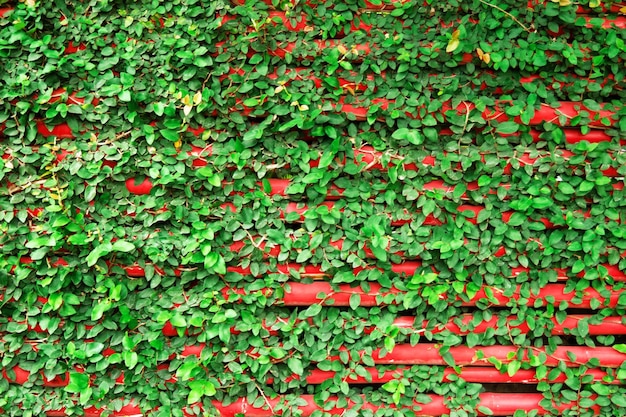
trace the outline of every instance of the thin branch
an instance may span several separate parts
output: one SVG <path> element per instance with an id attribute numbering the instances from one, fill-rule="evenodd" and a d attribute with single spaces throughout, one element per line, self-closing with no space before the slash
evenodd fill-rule
<path id="1" fill-rule="evenodd" d="M 273 414 L 274 414 L 274 410 L 272 405 L 271 403 L 260 386 L 259 386 L 257 382 L 255 381 L 254 383 L 260 393 L 264 399 L 269 408 L 272 413 Z"/>
<path id="2" fill-rule="evenodd" d="M 7 190 L 9 195 L 13 195 L 14 193 L 22 191 L 30 187 L 37 185 L 42 185 L 48 180 L 40 179 L 42 180 L 30 181 L 25 184 L 19 186 L 15 186 Z"/>
<path id="3" fill-rule="evenodd" d="M 463 103 L 466 107 L 466 112 L 465 119 L 462 131 L 462 134 L 464 134 L 466 130 L 469 120 L 469 115 L 471 111 L 470 107 L 467 102 L 463 101 Z"/>
<path id="4" fill-rule="evenodd" d="M 510 17 L 526 31 L 529 33 L 533 33 L 531 30 L 518 20 L 515 16 L 496 5 L 490 3 L 483 0 L 478 0 L 482 3 L 498 10 Z"/>

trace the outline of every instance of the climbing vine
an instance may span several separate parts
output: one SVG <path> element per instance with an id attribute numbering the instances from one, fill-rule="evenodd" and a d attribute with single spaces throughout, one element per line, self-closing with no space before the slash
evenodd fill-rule
<path id="1" fill-rule="evenodd" d="M 626 320 L 625 98 L 626 4 L 597 1 L 498 1 L 279 0 L 9 1 L 0 1 L 0 347 L 1 354 L 0 407 L 5 415 L 234 415 L 250 406 L 283 415 L 418 415 L 424 410 L 434 415 L 493 415 L 503 379 L 536 381 L 515 393 L 550 415 L 619 415 L 626 402 Z M 520 399 L 508 415 L 527 415 Z"/>

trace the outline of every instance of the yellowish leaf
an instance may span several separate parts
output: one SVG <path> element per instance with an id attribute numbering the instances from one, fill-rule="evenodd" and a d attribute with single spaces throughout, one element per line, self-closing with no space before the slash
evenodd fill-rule
<path id="1" fill-rule="evenodd" d="M 340 54 L 345 55 L 348 51 L 346 47 L 344 45 L 340 44 L 337 47 L 338 51 L 339 49 Z"/>
<path id="2" fill-rule="evenodd" d="M 490 62 L 490 55 L 489 53 L 485 53 L 481 48 L 477 48 L 477 53 L 479 57 L 484 63 L 489 64 Z"/>
<path id="3" fill-rule="evenodd" d="M 194 105 L 197 105 L 201 103 L 202 101 L 202 95 L 201 91 L 197 91 L 199 92 L 196 92 L 193 98 L 193 101 Z"/>
<path id="4" fill-rule="evenodd" d="M 460 42 L 458 39 L 453 37 L 448 43 L 448 44 L 446 48 L 446 52 L 450 53 L 457 49 L 460 44 Z"/>

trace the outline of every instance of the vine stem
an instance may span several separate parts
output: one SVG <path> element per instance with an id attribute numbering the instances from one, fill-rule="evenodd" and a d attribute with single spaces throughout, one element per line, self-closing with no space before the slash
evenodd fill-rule
<path id="1" fill-rule="evenodd" d="M 482 3 L 490 7 L 497 9 L 511 18 L 526 31 L 529 33 L 533 33 L 531 30 L 522 23 L 514 16 L 510 13 L 506 11 L 498 6 L 488 2 L 484 0 L 478 0 Z"/>
<path id="2" fill-rule="evenodd" d="M 264 399 L 269 408 L 272 413 L 274 413 L 274 410 L 269 400 L 262 389 L 256 381 L 254 383 L 257 388 Z"/>

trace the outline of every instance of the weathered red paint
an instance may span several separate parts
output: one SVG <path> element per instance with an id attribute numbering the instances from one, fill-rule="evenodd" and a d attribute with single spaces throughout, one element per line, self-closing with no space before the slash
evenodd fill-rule
<path id="1" fill-rule="evenodd" d="M 461 367 L 459 372 L 452 368 L 445 368 L 441 379 L 442 383 L 452 382 L 452 375 L 472 383 L 491 383 L 536 384 L 540 382 L 557 383 L 564 383 L 567 378 L 566 374 L 562 373 L 554 379 L 538 378 L 535 371 L 521 369 L 511 376 L 496 369 L 481 367 Z M 344 379 L 348 384 L 383 384 L 392 380 L 402 378 L 405 371 L 411 371 L 411 366 L 399 366 L 395 369 L 382 371 L 375 367 L 368 367 L 364 370 L 370 375 L 367 377 L 353 374 Z M 338 372 L 314 369 L 303 378 L 295 375 L 286 378 L 286 382 L 303 379 L 309 384 L 318 385 L 334 378 Z M 589 369 L 583 374 L 592 376 L 594 382 L 606 383 L 605 378 L 611 379 L 610 384 L 620 385 L 619 380 L 612 377 L 605 371 L 597 369 Z"/>
<path id="2" fill-rule="evenodd" d="M 446 330 L 459 335 L 466 335 L 470 333 L 484 333 L 489 330 L 504 326 L 511 329 L 519 329 L 523 334 L 532 330 L 528 323 L 519 319 L 514 315 L 503 318 L 494 316 L 488 320 L 484 320 L 476 324 L 472 314 L 464 314 L 445 323 L 434 324 L 427 320 L 416 322 L 416 318 L 411 316 L 401 316 L 394 320 L 392 325 L 402 329 L 408 329 L 412 332 L 421 333 L 429 332 L 435 334 Z M 583 320 L 587 322 L 589 335 L 626 335 L 626 321 L 620 316 L 611 316 L 600 319 L 599 324 L 595 324 L 589 320 L 595 317 L 591 315 L 575 315 L 567 315 L 563 322 L 559 322 L 556 318 L 551 318 L 550 335 L 568 335 L 578 327 L 578 323 Z M 292 320 L 288 318 L 277 318 L 275 322 L 271 323 L 263 322 L 263 328 L 273 336 L 280 335 L 277 325 L 297 326 L 302 320 Z M 178 331 L 168 320 L 161 331 L 165 336 L 174 337 L 179 335 Z M 365 327 L 362 332 L 369 334 L 377 327 Z M 232 334 L 240 334 L 236 325 L 230 329 Z M 307 320 L 308 326 L 315 326 L 313 319 Z M 185 329 L 185 335 L 190 334 L 189 329 Z M 200 333 L 203 329 L 197 329 Z"/>
<path id="3" fill-rule="evenodd" d="M 519 394 L 481 393 L 478 406 L 489 408 L 494 416 L 507 416 L 512 415 L 518 410 L 536 410 L 538 415 L 545 415 L 549 412 L 541 407 L 540 403 L 544 398 L 543 394 L 535 394 L 527 393 Z M 213 404 L 218 410 L 221 417 L 234 417 L 240 414 L 250 417 L 271 417 L 275 415 L 273 409 L 284 403 L 286 399 L 280 398 L 268 399 L 268 404 L 264 408 L 255 408 L 243 398 L 238 400 L 227 406 L 214 400 Z M 420 408 L 418 412 L 420 416 L 440 416 L 451 412 L 446 406 L 444 397 L 435 395 L 429 395 L 431 401 L 426 404 L 414 402 L 414 405 Z M 314 395 L 302 395 L 298 398 L 307 403 L 297 408 L 303 417 L 311 416 L 315 412 L 323 411 L 332 415 L 344 415 L 346 407 L 337 407 L 331 408 L 318 406 L 314 401 Z M 392 405 L 376 405 L 363 400 L 360 408 L 374 412 L 382 408 L 396 408 Z M 569 403 L 553 404 L 560 413 L 576 406 L 576 402 Z M 330 396 L 326 401 L 333 402 L 338 399 Z M 594 406 L 593 410 L 599 413 L 599 407 Z M 347 407 L 353 407 L 355 403 L 349 402 Z M 486 415 L 480 411 L 476 414 L 480 416 Z M 185 415 L 191 416 L 185 410 Z"/>
<path id="4" fill-rule="evenodd" d="M 135 178 L 131 178 L 125 181 L 127 190 L 131 193 L 137 195 L 145 195 L 150 194 L 153 187 L 153 183 L 150 179 L 146 178 L 140 183 L 137 184 Z"/>
<path id="5" fill-rule="evenodd" d="M 40 134 L 45 137 L 50 137 L 54 136 L 58 138 L 74 138 L 75 136 L 68 124 L 62 124 L 53 126 L 51 131 L 42 120 L 37 123 L 37 129 Z"/>
<path id="6" fill-rule="evenodd" d="M 522 393 L 518 394 L 491 393 L 487 392 L 479 394 L 479 406 L 489 408 L 493 416 L 508 416 L 514 414 L 518 410 L 536 410 L 538 415 L 545 415 L 549 412 L 539 405 L 544 399 L 543 394 Z M 279 397 L 267 400 L 263 407 L 257 408 L 247 402 L 245 398 L 240 398 L 227 405 L 216 400 L 211 403 L 218 410 L 220 417 L 234 417 L 238 415 L 244 415 L 248 417 L 272 417 L 276 415 L 274 409 L 288 401 L 283 397 Z M 419 415 L 433 417 L 451 413 L 446 404 L 445 398 L 437 395 L 429 395 L 429 401 L 425 403 L 415 402 L 411 407 L 419 407 Z M 345 413 L 346 409 L 342 407 L 323 407 L 316 404 L 313 395 L 304 394 L 299 397 L 305 404 L 298 407 L 300 415 L 304 417 L 309 417 L 315 412 L 323 411 L 332 415 L 341 415 Z M 144 415 L 147 410 L 142 410 L 132 401 L 119 410 L 111 412 L 111 417 L 132 417 Z M 363 398 L 359 403 L 360 408 L 372 412 L 386 408 L 397 408 L 393 404 L 381 405 L 374 404 Z M 106 408 L 89 407 L 84 409 L 84 417 L 100 417 Z M 563 412 L 578 405 L 574 402 L 553 404 L 557 411 Z M 46 412 L 46 417 L 65 417 L 67 414 L 65 408 Z M 191 409 L 187 408 L 182 411 L 185 416 L 192 416 Z M 599 407 L 593 405 L 591 409 L 596 416 L 599 411 Z M 338 401 L 336 397 L 330 397 L 325 401 L 334 403 Z M 354 407 L 356 403 L 349 401 L 348 407 Z M 202 404 L 194 404 L 193 407 L 203 408 Z M 480 416 L 486 415 L 480 412 L 476 413 Z"/>

